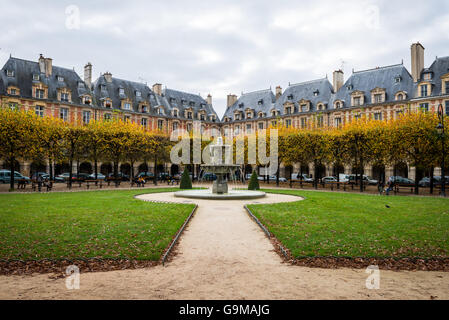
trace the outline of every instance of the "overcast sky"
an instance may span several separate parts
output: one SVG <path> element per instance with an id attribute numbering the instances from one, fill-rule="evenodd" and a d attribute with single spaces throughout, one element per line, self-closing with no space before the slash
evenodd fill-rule
<path id="1" fill-rule="evenodd" d="M 346 79 L 354 70 L 361 70 L 404 62 L 410 71 L 410 44 L 419 40 L 426 48 L 426 66 L 430 65 L 436 56 L 449 56 L 449 0 L 423 1 L 360 0 L 348 1 L 323 0 L 303 1 L 224 1 L 185 1 L 94 1 L 36 1 L 0 0 L 2 17 L 2 29 L 0 33 L 0 64 L 4 64 L 10 55 L 36 61 L 40 53 L 52 58 L 54 65 L 73 68 L 82 76 L 83 67 L 88 61 L 93 64 L 94 79 L 109 70 L 115 77 L 152 84 L 158 82 L 169 88 L 200 94 L 204 97 L 211 92 L 215 109 L 221 117 L 226 107 L 226 95 L 265 89 L 279 85 L 284 89 L 290 84 L 326 77 L 332 78 L 332 71 L 343 67 Z"/>

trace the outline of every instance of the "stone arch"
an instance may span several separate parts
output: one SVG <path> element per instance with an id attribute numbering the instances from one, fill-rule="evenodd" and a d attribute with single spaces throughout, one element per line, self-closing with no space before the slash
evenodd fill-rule
<path id="1" fill-rule="evenodd" d="M 130 176 L 131 172 L 131 165 L 128 163 L 123 163 L 120 165 L 120 169 L 119 171 L 124 174 Z"/>
<path id="2" fill-rule="evenodd" d="M 82 162 L 80 165 L 79 171 L 80 173 L 84 173 L 91 174 L 93 170 L 92 169 L 92 164 L 89 162 Z"/>
<path id="3" fill-rule="evenodd" d="M 101 173 L 106 176 L 113 172 L 113 168 L 112 164 L 108 162 L 109 163 L 102 163 L 100 167 L 100 173 Z"/>

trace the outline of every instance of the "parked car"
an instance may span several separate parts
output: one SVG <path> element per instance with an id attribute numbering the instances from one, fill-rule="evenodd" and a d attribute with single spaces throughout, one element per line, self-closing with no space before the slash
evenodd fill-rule
<path id="1" fill-rule="evenodd" d="M 147 181 L 148 180 L 154 180 L 154 173 L 146 171 L 147 172 L 141 172 L 137 174 L 135 178 L 137 179 L 142 178 Z"/>
<path id="2" fill-rule="evenodd" d="M 171 175 L 169 173 L 165 172 L 160 172 L 162 173 L 158 173 L 158 180 L 165 181 L 169 180 L 170 178 L 171 180 Z"/>
<path id="3" fill-rule="evenodd" d="M 378 184 L 378 180 L 374 179 L 369 176 L 363 175 L 363 179 L 364 183 L 371 185 L 376 185 Z M 353 184 L 357 182 L 358 184 L 359 176 L 359 175 L 352 174 L 348 176 L 348 182 Z"/>
<path id="4" fill-rule="evenodd" d="M 31 178 L 33 180 L 38 180 L 38 177 L 40 177 L 44 180 L 50 180 L 50 176 L 48 173 L 42 172 L 37 172 L 33 174 Z M 63 183 L 65 180 L 63 178 L 56 176 L 54 178 L 53 176 L 53 181 L 57 183 Z"/>
<path id="5" fill-rule="evenodd" d="M 89 180 L 91 179 L 89 174 L 85 173 L 75 173 L 72 175 L 72 179 L 75 180 L 82 181 Z"/>
<path id="6" fill-rule="evenodd" d="M 118 172 L 116 177 L 122 181 L 129 181 L 130 178 L 129 175 L 127 175 L 121 172 Z M 110 173 L 105 179 L 105 181 L 114 180 L 115 178 L 115 177 L 114 173 Z"/>
<path id="7" fill-rule="evenodd" d="M 95 173 L 93 173 L 89 175 L 89 179 L 93 180 L 97 179 L 98 180 L 105 180 L 106 178 L 106 176 L 100 173 L 97 173 L 97 177 L 95 177 Z"/>
<path id="8" fill-rule="evenodd" d="M 277 180 L 277 176 L 275 175 L 270 175 L 269 177 L 269 181 L 275 181 Z M 279 177 L 279 182 L 287 182 L 287 179 L 284 177 Z"/>
<path id="9" fill-rule="evenodd" d="M 60 178 L 64 180 L 64 181 L 68 181 L 69 179 L 69 175 L 71 174 L 67 173 L 62 173 L 62 174 L 55 176 L 58 178 Z"/>
<path id="10" fill-rule="evenodd" d="M 405 178 L 401 176 L 390 176 L 388 180 L 389 182 L 393 181 L 395 183 L 403 185 L 415 185 L 415 181 L 411 179 Z"/>
<path id="11" fill-rule="evenodd" d="M 324 183 L 337 182 L 338 182 L 336 177 L 331 176 L 327 176 L 327 177 L 322 178 L 322 182 Z"/>
<path id="12" fill-rule="evenodd" d="M 419 181 L 419 186 L 422 187 L 430 187 L 430 177 L 425 177 Z M 442 184 L 441 180 L 441 176 L 434 176 L 434 185 L 440 185 Z M 447 175 L 445 178 L 445 185 L 448 185 L 449 183 L 449 178 Z"/>
<path id="13" fill-rule="evenodd" d="M 292 174 L 292 179 L 295 180 L 301 180 L 301 176 L 302 177 L 302 181 L 307 182 L 313 182 L 314 180 L 310 175 L 303 173 L 302 175 L 299 173 L 295 173 L 297 174 Z"/>
<path id="14" fill-rule="evenodd" d="M 0 170 L 0 182 L 3 183 L 10 183 L 11 180 L 10 175 L 11 172 L 12 171 L 3 169 L 4 170 Z M 25 180 L 26 185 L 27 184 L 30 183 L 30 178 L 23 175 L 16 171 L 14 171 L 14 182 L 18 182 L 20 180 Z"/>
<path id="15" fill-rule="evenodd" d="M 214 173 L 211 173 L 207 172 L 203 174 L 202 179 L 204 181 L 214 181 L 218 178 L 217 177 Z"/>

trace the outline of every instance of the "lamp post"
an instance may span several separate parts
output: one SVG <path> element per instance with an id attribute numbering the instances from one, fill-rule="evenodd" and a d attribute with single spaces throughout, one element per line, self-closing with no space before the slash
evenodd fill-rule
<path id="1" fill-rule="evenodd" d="M 442 143 L 442 150 L 441 171 L 441 196 L 445 197 L 446 196 L 445 191 L 445 186 L 446 182 L 445 175 L 445 136 L 444 117 L 444 113 L 443 106 L 441 103 L 438 108 L 438 113 L 439 123 L 436 128 L 437 131 L 441 139 Z"/>

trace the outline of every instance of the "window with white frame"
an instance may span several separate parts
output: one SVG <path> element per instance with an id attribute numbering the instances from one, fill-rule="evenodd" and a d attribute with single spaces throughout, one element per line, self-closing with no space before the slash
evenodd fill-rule
<path id="1" fill-rule="evenodd" d="M 382 120 L 382 112 L 375 112 L 374 115 L 374 120 L 380 120 L 378 121 Z"/>
<path id="2" fill-rule="evenodd" d="M 262 122 L 263 123 L 259 123 L 258 126 L 259 129 L 262 130 L 264 129 L 264 123 Z"/>
<path id="3" fill-rule="evenodd" d="M 338 117 L 334 119 L 335 127 L 337 127 L 337 128 L 341 126 L 342 122 L 342 119 L 339 117 Z"/>
<path id="4" fill-rule="evenodd" d="M 67 108 L 60 108 L 60 119 L 62 119 L 64 121 L 68 121 L 68 117 L 69 109 Z"/>
<path id="5" fill-rule="evenodd" d="M 45 90 L 36 88 L 35 93 L 35 97 L 39 99 L 44 99 L 45 95 Z"/>
<path id="6" fill-rule="evenodd" d="M 177 130 L 179 126 L 179 123 L 177 122 L 173 122 L 173 126 L 172 124 L 173 130 Z"/>
<path id="7" fill-rule="evenodd" d="M 292 124 L 292 120 L 290 119 L 286 119 L 285 123 L 286 127 L 286 128 L 290 128 Z"/>
<path id="8" fill-rule="evenodd" d="M 163 129 L 164 125 L 164 121 L 160 119 L 158 121 L 158 129 L 161 130 Z"/>
<path id="9" fill-rule="evenodd" d="M 141 126 L 144 126 L 142 127 L 147 128 L 148 120 L 147 118 L 141 118 Z"/>
<path id="10" fill-rule="evenodd" d="M 84 124 L 88 124 L 90 122 L 91 116 L 91 112 L 89 111 L 85 111 L 87 110 L 83 111 L 82 118 L 83 116 L 83 122 Z"/>
<path id="11" fill-rule="evenodd" d="M 64 102 L 69 102 L 69 94 L 66 92 L 61 92 L 60 97 L 61 101 Z"/>
<path id="12" fill-rule="evenodd" d="M 427 97 L 428 95 L 428 86 L 426 83 L 425 85 L 421 85 L 421 97 Z"/>
<path id="13" fill-rule="evenodd" d="M 131 104 L 129 102 L 125 102 L 123 105 L 123 109 L 126 110 L 131 110 Z"/>
<path id="14" fill-rule="evenodd" d="M 36 106 L 35 109 L 35 114 L 40 117 L 43 117 L 44 115 L 44 107 L 42 106 Z"/>
<path id="15" fill-rule="evenodd" d="M 301 118 L 301 128 L 303 129 L 307 128 L 307 118 Z"/>

